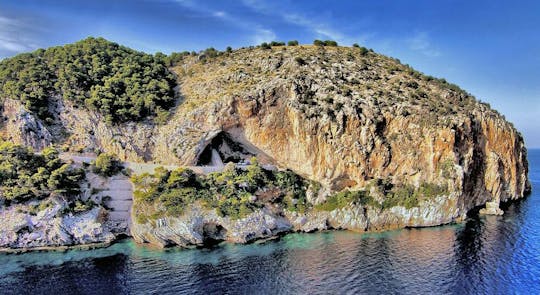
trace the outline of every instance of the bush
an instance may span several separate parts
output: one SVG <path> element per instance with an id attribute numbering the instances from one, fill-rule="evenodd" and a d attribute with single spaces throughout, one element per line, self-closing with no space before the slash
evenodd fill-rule
<path id="1" fill-rule="evenodd" d="M 273 41 L 268 45 L 273 46 L 284 46 L 285 44 L 284 42 L 278 41 Z"/>
<path id="2" fill-rule="evenodd" d="M 267 49 L 271 49 L 271 47 L 268 43 L 264 42 L 260 45 L 261 48 L 266 50 Z"/>
<path id="3" fill-rule="evenodd" d="M 353 46 L 351 47 L 359 48 L 360 47 L 359 44 L 355 43 L 351 45 Z"/>
<path id="4" fill-rule="evenodd" d="M 313 41 L 313 45 L 318 46 L 325 46 L 325 42 L 317 39 Z"/>
<path id="5" fill-rule="evenodd" d="M 381 206 L 365 191 L 350 191 L 346 190 L 328 197 L 325 202 L 322 203 L 315 206 L 315 209 L 323 211 L 332 211 L 338 209 L 340 209 L 352 204 L 377 207 Z"/>
<path id="6" fill-rule="evenodd" d="M 324 46 L 330 46 L 334 47 L 339 45 L 338 44 L 336 41 L 330 40 L 325 40 L 324 42 Z"/>
<path id="7" fill-rule="evenodd" d="M 367 55 L 369 51 L 368 49 L 364 47 L 360 47 L 359 50 L 360 48 L 360 54 L 363 56 Z"/>
<path id="8" fill-rule="evenodd" d="M 13 203 L 20 203 L 35 199 L 39 200 L 47 198 L 53 195 L 59 195 L 68 197 L 70 201 L 72 197 L 80 193 L 80 183 L 84 178 L 85 175 L 83 169 L 76 169 L 58 159 L 58 151 L 52 148 L 48 148 L 43 150 L 42 154 L 35 154 L 28 148 L 8 142 L 0 141 L 0 202 L 7 206 Z"/>
<path id="9" fill-rule="evenodd" d="M 123 170 L 123 167 L 119 160 L 114 156 L 106 153 L 101 153 L 103 154 L 98 155 L 96 159 L 91 162 L 91 168 L 93 172 L 102 176 L 106 177 L 110 177 L 119 173 Z"/>
<path id="10" fill-rule="evenodd" d="M 449 193 L 447 187 L 431 183 L 423 183 L 417 188 L 411 185 L 401 185 L 393 187 L 390 192 L 386 194 L 385 199 L 382 205 L 383 208 L 390 208 L 396 206 L 402 206 L 408 209 L 419 206 L 421 201 L 429 200 L 437 196 Z"/>
<path id="11" fill-rule="evenodd" d="M 292 41 L 288 41 L 287 44 L 289 46 L 298 46 L 299 44 L 300 43 L 296 40 L 290 40 Z"/>
<path id="12" fill-rule="evenodd" d="M 263 202 L 276 202 L 284 205 L 291 211 L 303 212 L 307 207 L 305 195 L 305 185 L 303 179 L 291 171 L 285 171 L 275 172 L 263 169 L 258 163 L 256 159 L 252 159 L 250 165 L 244 169 L 238 168 L 231 164 L 227 165 L 222 172 L 211 173 L 207 175 L 195 175 L 191 170 L 182 168 L 171 172 L 157 168 L 154 174 L 145 174 L 131 177 L 136 189 L 134 194 L 136 214 L 145 214 L 149 216 L 152 214 L 177 216 L 183 214 L 186 207 L 197 202 L 210 209 L 215 209 L 218 214 L 235 219 L 242 218 L 253 212 L 264 205 Z M 267 195 L 265 200 L 259 200 L 256 194 L 264 194 L 273 191 L 276 195 Z M 163 208 L 153 213 L 145 211 L 140 208 Z"/>

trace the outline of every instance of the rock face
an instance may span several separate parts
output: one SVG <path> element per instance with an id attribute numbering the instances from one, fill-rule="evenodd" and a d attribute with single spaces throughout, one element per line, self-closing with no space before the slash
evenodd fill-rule
<path id="1" fill-rule="evenodd" d="M 62 144 L 73 150 L 92 151 L 97 149 L 117 154 L 123 160 L 194 166 L 216 136 L 225 133 L 265 162 L 290 169 L 303 176 L 321 183 L 327 192 L 363 188 L 370 180 L 377 179 L 419 187 L 423 183 L 432 183 L 448 187 L 448 195 L 437 197 L 435 202 L 408 209 L 399 206 L 383 212 L 356 208 L 303 216 L 285 213 L 285 217 L 259 212 L 246 221 L 233 222 L 217 218 L 213 213 L 197 211 L 188 216 L 164 219 L 155 224 L 133 225 L 132 232 L 135 239 L 164 245 L 175 244 L 201 244 L 212 226 L 226 240 L 242 242 L 292 229 L 307 231 L 329 228 L 343 228 L 363 231 L 413 226 L 437 225 L 463 219 L 471 209 L 489 203 L 490 212 L 496 213 L 500 202 L 521 198 L 529 191 L 527 153 L 522 136 L 504 117 L 455 86 L 419 73 L 393 59 L 370 52 L 366 53 L 354 48 L 299 46 L 264 49 L 243 49 L 200 62 L 196 57 L 188 57 L 173 69 L 179 78 L 181 100 L 166 124 L 132 123 L 108 126 L 99 114 L 60 100 L 54 108 L 54 125 L 48 126 L 8 100 L 3 103 L 4 118 L 3 133 L 14 141 L 29 145 L 38 150 L 51 143 Z M 322 195 L 316 197 L 316 203 L 325 199 Z"/>
<path id="2" fill-rule="evenodd" d="M 441 196 L 418 207 L 408 209 L 399 206 L 383 211 L 356 205 L 330 211 L 314 211 L 307 213 L 298 213 L 285 210 L 278 212 L 269 208 L 263 208 L 239 220 L 218 216 L 214 210 L 207 210 L 195 205 L 186 213 L 179 217 L 164 217 L 145 224 L 134 224 L 131 230 L 133 238 L 140 243 L 151 243 L 162 247 L 175 246 L 189 247 L 224 241 L 236 243 L 246 243 L 261 239 L 267 239 L 280 234 L 293 231 L 304 232 L 309 232 L 333 229 L 344 229 L 361 232 L 409 227 L 438 225 L 459 220 L 459 210 L 455 206 L 456 199 L 452 196 Z"/>
<path id="3" fill-rule="evenodd" d="M 104 226 L 106 218 L 106 211 L 102 208 L 97 207 L 89 211 L 78 214 L 60 214 L 66 205 L 60 200 L 56 200 L 52 206 L 39 211 L 35 215 L 24 212 L 33 204 L 27 205 L 20 205 L 12 206 L 7 209 L 0 209 L 0 215 L 2 222 L 2 227 L 0 230 L 0 248 L 24 249 L 61 246 L 78 245 L 94 243 L 109 243 L 115 239 L 115 235 L 111 233 L 108 227 Z"/>

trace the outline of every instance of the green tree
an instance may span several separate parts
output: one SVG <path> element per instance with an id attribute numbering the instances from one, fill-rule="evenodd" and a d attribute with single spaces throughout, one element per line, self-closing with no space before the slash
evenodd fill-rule
<path id="1" fill-rule="evenodd" d="M 110 154 L 102 153 L 97 156 L 95 160 L 91 162 L 91 167 L 93 172 L 102 176 L 109 177 L 117 174 L 122 171 L 123 167 L 116 157 Z"/>
<path id="2" fill-rule="evenodd" d="M 288 41 L 287 45 L 290 46 L 295 46 L 299 45 L 298 41 L 296 40 L 290 40 L 292 41 Z"/>
<path id="3" fill-rule="evenodd" d="M 313 45 L 318 46 L 325 46 L 325 42 L 324 42 L 320 40 L 316 39 L 315 41 L 314 39 Z"/>

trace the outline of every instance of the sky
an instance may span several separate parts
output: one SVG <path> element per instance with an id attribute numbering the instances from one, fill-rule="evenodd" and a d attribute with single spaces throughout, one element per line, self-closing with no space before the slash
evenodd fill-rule
<path id="1" fill-rule="evenodd" d="M 540 148 L 540 13 L 540 0 L 491 1 L 477 0 L 394 0 L 318 1 L 290 0 L 286 1 L 240 0 L 217 1 L 193 0 L 134 0 L 52 1 L 0 0 L 0 59 L 22 52 L 74 42 L 89 36 L 101 37 L 148 53 L 201 50 L 210 47 L 221 49 L 254 45 L 273 40 L 285 41 L 292 40 L 311 44 L 314 39 L 336 40 L 342 45 L 359 44 L 396 58 L 420 71 L 433 76 L 442 77 L 459 86 L 504 114 L 524 135 L 528 148 Z"/>

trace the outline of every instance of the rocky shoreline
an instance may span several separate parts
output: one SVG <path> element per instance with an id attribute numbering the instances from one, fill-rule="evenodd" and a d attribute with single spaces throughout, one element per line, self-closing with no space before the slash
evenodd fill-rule
<path id="1" fill-rule="evenodd" d="M 239 220 L 233 220 L 221 217 L 198 206 L 193 206 L 189 212 L 181 217 L 159 219 L 154 226 L 144 226 L 138 225 L 132 228 L 131 235 L 118 235 L 113 238 L 104 241 L 70 245 L 45 246 L 12 248 L 6 247 L 0 247 L 0 254 L 20 254 L 32 252 L 63 252 L 71 250 L 89 250 L 108 247 L 123 239 L 132 239 L 139 244 L 154 246 L 158 249 L 163 249 L 176 247 L 187 249 L 205 247 L 223 242 L 244 244 L 265 242 L 278 239 L 283 236 L 292 233 L 308 233 L 339 230 L 346 230 L 359 233 L 376 232 L 409 228 L 431 227 L 463 222 L 467 217 L 467 212 L 463 213 L 456 210 L 453 214 L 441 214 L 442 211 L 429 211 L 435 208 L 442 208 L 443 203 L 435 203 L 421 208 L 406 209 L 402 208 L 394 208 L 388 212 L 380 213 L 368 208 L 355 206 L 335 210 L 328 212 L 311 212 L 307 214 L 301 214 L 294 212 L 280 212 L 276 214 L 264 209 L 253 213 L 246 217 Z M 497 208 L 496 213 L 482 212 L 482 208 L 477 214 L 484 215 L 500 215 L 501 209 Z M 393 221 L 398 223 L 388 223 L 389 219 Z M 426 218 L 419 218 L 415 216 L 423 216 Z M 512 203 L 512 199 L 505 204 Z M 441 197 L 438 201 L 445 199 Z"/>

